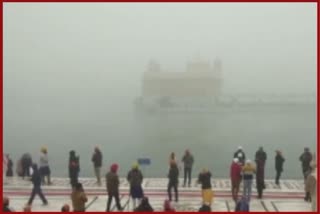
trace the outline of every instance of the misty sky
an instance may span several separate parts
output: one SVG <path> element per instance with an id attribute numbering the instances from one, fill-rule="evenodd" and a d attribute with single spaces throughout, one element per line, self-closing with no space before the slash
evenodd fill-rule
<path id="1" fill-rule="evenodd" d="M 110 94 L 122 96 L 138 96 L 140 93 L 142 73 L 150 59 L 157 60 L 165 70 L 183 71 L 188 60 L 198 57 L 212 61 L 218 56 L 223 62 L 224 92 L 229 93 L 241 92 L 264 93 L 316 93 L 316 3 L 260 3 L 252 4 L 238 3 L 183 3 L 130 3 L 101 3 L 84 4 L 64 3 L 60 4 L 48 3 L 4 3 L 4 62 L 5 92 L 20 94 L 24 92 L 37 93 L 63 88 L 107 89 Z"/>

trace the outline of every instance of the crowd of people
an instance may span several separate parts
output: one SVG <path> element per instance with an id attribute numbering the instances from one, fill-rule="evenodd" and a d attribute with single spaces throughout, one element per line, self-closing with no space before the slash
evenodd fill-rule
<path id="1" fill-rule="evenodd" d="M 252 188 L 254 177 L 256 180 L 256 187 L 259 200 L 263 197 L 263 192 L 266 187 L 265 182 L 265 167 L 267 159 L 267 154 L 261 146 L 255 154 L 254 162 L 247 158 L 243 149 L 240 145 L 235 153 L 234 153 L 230 167 L 230 174 L 232 198 L 235 203 L 235 211 L 249 211 L 252 192 Z M 23 211 L 31 211 L 32 203 L 37 194 L 45 205 L 49 204 L 42 191 L 41 185 L 52 185 L 50 178 L 51 173 L 49 163 L 47 148 L 42 147 L 40 153 L 39 168 L 37 163 L 33 162 L 31 155 L 27 153 L 22 155 L 17 165 L 17 175 L 24 179 L 28 176 L 33 184 L 33 188 L 29 199 Z M 317 193 L 316 189 L 317 177 L 317 166 L 314 155 L 311 154 L 309 148 L 305 148 L 299 159 L 301 162 L 303 175 L 305 182 L 305 196 L 304 200 L 311 203 L 312 210 L 316 212 Z M 88 200 L 82 185 L 78 180 L 80 169 L 80 164 L 79 157 L 74 150 L 69 152 L 69 162 L 68 166 L 70 183 L 72 189 L 71 198 L 73 211 L 82 212 L 87 209 L 86 204 Z M 127 180 L 130 185 L 129 193 L 133 201 L 133 211 L 140 211 L 152 212 L 153 210 L 148 198 L 144 193 L 142 185 L 143 179 L 143 175 L 139 167 L 138 163 L 134 163 L 127 175 Z M 176 158 L 175 153 L 171 153 L 169 158 L 168 181 L 167 191 L 168 197 L 164 202 L 164 211 L 174 212 L 175 210 L 172 205 L 172 188 L 174 191 L 174 201 L 179 202 L 179 176 L 180 166 Z M 115 199 L 116 208 L 121 212 L 125 208 L 120 204 L 119 192 L 119 185 L 120 185 L 118 173 L 119 165 L 115 163 L 110 166 L 110 170 L 106 175 L 106 188 L 108 196 L 106 211 L 110 213 L 110 208 L 113 198 Z M 201 185 L 202 205 L 199 209 L 199 212 L 210 212 L 214 194 L 211 183 L 212 179 L 212 174 L 207 168 L 203 168 L 203 170 L 199 173 L 197 182 Z M 184 177 L 182 187 L 191 187 L 192 171 L 194 162 L 194 158 L 190 151 L 186 150 L 181 160 L 184 172 Z M 101 170 L 103 159 L 102 153 L 98 147 L 94 147 L 94 152 L 91 159 L 97 181 L 97 185 L 101 187 Z M 285 160 L 281 151 L 276 149 L 275 154 L 275 184 L 280 186 L 280 178 L 283 171 L 283 167 Z M 13 163 L 8 154 L 7 158 L 6 177 L 13 177 Z M 9 205 L 9 198 L 4 196 L 3 203 L 3 211 L 8 212 L 13 211 Z M 70 205 L 64 204 L 61 209 L 62 213 L 71 211 Z M 242 196 L 239 197 L 241 182 L 243 187 Z"/>

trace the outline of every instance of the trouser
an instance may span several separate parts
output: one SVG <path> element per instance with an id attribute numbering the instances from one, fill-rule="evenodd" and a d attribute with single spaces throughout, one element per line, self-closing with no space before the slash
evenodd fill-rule
<path id="1" fill-rule="evenodd" d="M 97 179 L 97 183 L 100 184 L 101 184 L 101 176 L 100 175 L 101 167 L 95 167 L 94 172 L 95 170 L 95 175 Z"/>
<path id="2" fill-rule="evenodd" d="M 110 212 L 110 208 L 112 201 L 113 196 L 115 198 L 116 206 L 119 211 L 122 210 L 121 203 L 120 205 L 119 193 L 115 193 L 113 194 L 109 194 L 108 196 L 107 207 L 106 211 L 109 212 Z"/>
<path id="3" fill-rule="evenodd" d="M 257 183 L 257 186 L 258 198 L 262 198 L 263 191 L 264 187 L 263 189 L 264 186 L 263 183 Z"/>
<path id="4" fill-rule="evenodd" d="M 188 180 L 188 186 L 192 185 L 191 184 L 191 174 L 192 168 L 187 167 L 185 168 L 184 169 L 184 187 L 186 184 L 187 178 Z"/>
<path id="5" fill-rule="evenodd" d="M 42 186 L 34 186 L 29 200 L 28 203 L 30 205 L 31 205 L 33 201 L 36 194 L 38 194 L 44 204 L 47 204 L 47 201 L 45 197 L 42 192 L 41 187 Z"/>
<path id="6" fill-rule="evenodd" d="M 248 200 L 246 201 L 250 201 L 251 194 L 252 188 L 252 179 L 247 179 L 249 180 L 243 180 L 243 196 Z"/>
<path id="7" fill-rule="evenodd" d="M 238 201 L 238 195 L 240 183 L 240 179 L 238 180 L 231 181 L 231 182 L 232 188 L 231 186 L 233 200 L 236 202 Z"/>
<path id="8" fill-rule="evenodd" d="M 28 178 L 30 175 L 30 166 L 28 165 L 23 165 L 22 172 L 22 174 L 23 178 L 27 176 Z"/>
<path id="9" fill-rule="evenodd" d="M 78 182 L 78 173 L 72 173 L 70 176 L 70 183 L 73 188 Z"/>
<path id="10" fill-rule="evenodd" d="M 277 169 L 276 174 L 275 182 L 278 186 L 279 184 L 279 180 L 281 176 L 282 171 L 278 171 Z"/>
<path id="11" fill-rule="evenodd" d="M 51 184 L 50 175 L 50 170 L 49 166 L 43 166 L 45 167 L 40 167 L 40 172 L 41 180 L 42 184 L 45 184 L 45 177 L 47 177 L 47 183 L 48 185 Z"/>
<path id="12" fill-rule="evenodd" d="M 178 199 L 178 187 L 177 189 L 178 183 L 175 183 L 169 182 L 167 191 L 168 193 L 169 200 L 171 201 L 172 199 L 171 189 L 173 188 L 175 193 L 175 200 L 177 203 Z"/>

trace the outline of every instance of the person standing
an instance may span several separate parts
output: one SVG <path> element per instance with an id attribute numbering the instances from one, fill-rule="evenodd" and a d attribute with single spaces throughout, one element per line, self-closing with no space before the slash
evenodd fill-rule
<path id="1" fill-rule="evenodd" d="M 312 155 L 310 151 L 309 152 L 309 148 L 305 147 L 304 149 L 304 153 L 299 157 L 299 159 L 301 162 L 302 166 L 302 170 L 304 178 L 305 180 L 307 176 L 311 169 L 310 167 L 310 163 L 312 160 Z"/>
<path id="2" fill-rule="evenodd" d="M 198 179 L 198 183 L 201 184 L 202 194 L 202 203 L 205 204 L 209 204 L 209 206 L 211 206 L 213 197 L 213 194 L 211 182 L 211 178 L 212 174 L 211 173 L 208 169 L 204 168 L 200 174 L 199 173 Z"/>
<path id="3" fill-rule="evenodd" d="M 275 184 L 278 185 L 280 184 L 279 181 L 281 174 L 283 171 L 283 165 L 285 161 L 285 160 L 281 152 L 282 151 L 276 150 L 275 162 L 276 176 L 275 180 Z"/>
<path id="4" fill-rule="evenodd" d="M 6 154 L 7 161 L 6 172 L 6 177 L 13 177 L 13 163 L 9 156 L 9 154 Z"/>
<path id="5" fill-rule="evenodd" d="M 97 179 L 97 183 L 100 187 L 101 183 L 101 174 L 102 160 L 103 157 L 101 152 L 99 148 L 97 147 L 95 147 L 94 153 L 91 160 L 92 160 L 94 167 L 95 175 Z"/>
<path id="6" fill-rule="evenodd" d="M 173 188 L 175 193 L 175 201 L 178 202 L 178 187 L 179 171 L 176 163 L 174 162 L 173 161 L 170 165 L 170 167 L 168 177 L 169 179 L 167 191 L 168 193 L 169 201 L 172 201 L 171 189 Z"/>
<path id="7" fill-rule="evenodd" d="M 252 184 L 254 173 L 255 175 L 256 170 L 254 166 L 251 161 L 252 160 L 246 160 L 246 162 L 244 166 L 242 167 L 243 181 L 243 197 L 246 198 L 247 201 L 250 202 L 252 188 Z"/>
<path id="8" fill-rule="evenodd" d="M 32 166 L 33 172 L 31 179 L 31 180 L 33 184 L 33 189 L 30 197 L 28 203 L 29 206 L 31 206 L 33 201 L 36 194 L 38 194 L 42 201 L 45 206 L 46 204 L 47 206 L 48 202 L 42 192 L 41 185 L 41 177 L 38 168 L 37 164 L 33 164 Z"/>
<path id="9" fill-rule="evenodd" d="M 311 173 L 307 176 L 305 186 L 305 190 L 308 194 L 309 193 L 311 200 L 311 207 L 313 212 L 316 212 L 317 210 L 317 165 L 315 161 L 312 161 L 310 165 L 311 171 Z"/>
<path id="10" fill-rule="evenodd" d="M 138 201 L 143 198 L 143 190 L 142 188 L 143 176 L 140 170 L 139 171 L 138 163 L 134 163 L 131 170 L 129 172 L 127 176 L 127 179 L 130 185 L 130 194 L 133 200 L 133 209 L 137 208 L 136 207 L 136 203 L 137 199 Z"/>
<path id="11" fill-rule="evenodd" d="M 265 168 L 265 164 L 267 159 L 267 155 L 265 151 L 264 152 L 263 147 L 260 147 L 256 153 L 255 156 L 255 160 L 257 168 L 257 176 L 259 177 L 259 183 L 261 186 L 263 190 L 264 188 L 265 190 L 264 176 Z M 260 191 L 262 195 L 262 190 L 261 191 Z M 262 183 L 260 183 L 260 182 L 264 182 Z M 258 171 L 259 168 L 259 173 Z"/>
<path id="12" fill-rule="evenodd" d="M 194 161 L 193 155 L 192 155 L 188 149 L 187 151 L 186 149 L 185 154 L 182 159 L 182 161 L 184 164 L 184 182 L 183 187 L 187 186 L 186 185 L 186 182 L 188 178 L 188 187 L 192 186 L 191 185 L 191 176 L 192 168 Z"/>
<path id="13" fill-rule="evenodd" d="M 73 150 L 69 152 L 69 173 L 70 183 L 72 187 L 76 187 L 75 186 L 78 182 L 78 178 L 80 169 L 79 158 L 76 154 L 74 150 Z"/>
<path id="14" fill-rule="evenodd" d="M 47 177 L 47 184 L 49 185 L 51 184 L 50 177 L 51 171 L 50 171 L 48 155 L 47 154 L 47 148 L 43 147 L 41 148 L 40 161 L 40 169 L 39 169 L 41 177 L 42 183 L 43 184 L 45 184 L 45 177 Z"/>
<path id="15" fill-rule="evenodd" d="M 85 210 L 85 204 L 88 200 L 83 188 L 82 184 L 80 183 L 76 183 L 75 186 L 72 191 L 71 196 L 72 203 L 74 212 L 84 212 Z"/>
<path id="16" fill-rule="evenodd" d="M 120 184 L 118 175 L 117 174 L 118 168 L 119 168 L 118 164 L 112 164 L 110 168 L 110 170 L 106 175 L 106 184 L 108 195 L 107 207 L 106 211 L 109 212 L 113 196 L 115 199 L 116 205 L 118 210 L 121 211 L 124 209 L 121 206 L 119 196 L 119 184 Z"/>
<path id="17" fill-rule="evenodd" d="M 25 153 L 21 158 L 22 174 L 23 180 L 26 177 L 30 177 L 30 169 L 32 165 L 32 158 L 30 154 L 29 153 Z"/>
<path id="18" fill-rule="evenodd" d="M 240 164 L 243 166 L 245 162 L 246 158 L 245 154 L 242 147 L 240 145 L 237 150 L 234 154 L 234 157 L 232 158 L 238 158 Z"/>
<path id="19" fill-rule="evenodd" d="M 234 201 L 237 202 L 238 200 L 238 194 L 241 181 L 241 172 L 242 170 L 240 165 L 239 162 L 238 158 L 234 158 L 232 163 L 230 167 L 230 174 L 231 182 L 232 196 Z"/>
<path id="20" fill-rule="evenodd" d="M 260 159 L 256 160 L 256 185 L 258 193 L 258 198 L 261 199 L 263 194 L 263 190 L 265 189 L 264 174 L 264 161 Z"/>

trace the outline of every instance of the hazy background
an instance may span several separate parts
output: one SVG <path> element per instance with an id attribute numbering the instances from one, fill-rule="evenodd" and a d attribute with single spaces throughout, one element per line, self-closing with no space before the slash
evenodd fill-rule
<path id="1" fill-rule="evenodd" d="M 281 148 L 286 158 L 284 177 L 301 178 L 299 155 L 305 146 L 316 149 L 316 104 L 308 105 L 252 108 L 222 114 L 198 115 L 139 116 L 134 113 L 133 99 L 141 95 L 142 75 L 150 58 L 158 61 L 165 70 L 184 71 L 186 62 L 196 57 L 212 61 L 217 57 L 223 62 L 223 94 L 297 94 L 301 96 L 316 96 L 316 3 L 238 3 L 134 3 L 91 3 L 78 4 L 70 3 L 57 4 L 51 3 L 4 3 L 4 151 L 11 154 L 15 162 L 26 151 L 32 153 L 37 162 L 41 145 L 48 146 L 53 176 L 67 176 L 68 150 L 75 149 L 81 156 L 81 176 L 91 176 L 93 172 L 90 160 L 93 147 L 99 144 L 104 154 L 104 166 L 110 165 L 113 161 L 120 163 L 120 174 L 124 175 L 137 157 L 152 157 L 152 165 L 146 170 L 149 176 L 166 176 L 168 155 L 173 150 L 180 157 L 187 147 L 193 151 L 196 161 L 196 171 L 205 166 L 212 170 L 215 177 L 227 176 L 232 155 L 238 145 L 242 145 L 251 159 L 258 146 L 263 145 L 268 153 L 267 177 L 274 176 L 274 149 Z"/>

